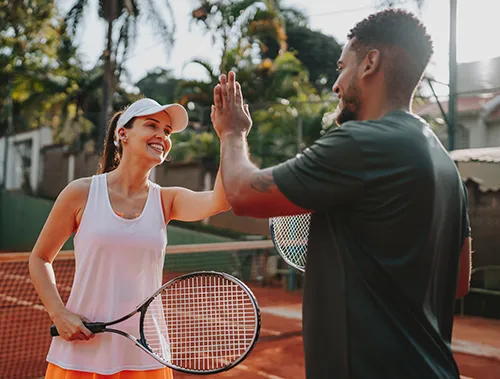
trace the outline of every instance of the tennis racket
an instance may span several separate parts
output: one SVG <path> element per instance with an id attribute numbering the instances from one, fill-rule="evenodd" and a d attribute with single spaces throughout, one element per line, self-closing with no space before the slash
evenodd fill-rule
<path id="1" fill-rule="evenodd" d="M 227 371 L 243 361 L 249 354 L 257 341 L 260 330 L 260 313 L 257 302 L 252 292 L 243 282 L 228 274 L 209 271 L 201 271 L 180 276 L 169 281 L 148 298 L 138 305 L 134 311 L 115 321 L 84 323 L 86 327 L 94 333 L 110 332 L 119 334 L 131 340 L 141 349 L 162 364 L 178 371 L 193 374 L 209 374 Z M 123 331 L 108 327 L 130 318 L 138 313 L 140 314 L 139 329 L 140 336 L 133 336 Z M 51 336 L 58 336 L 57 328 L 53 324 L 50 330 Z"/>
<path id="2" fill-rule="evenodd" d="M 299 215 L 274 217 L 269 219 L 270 232 L 273 243 L 277 251 L 287 264 L 302 272 L 305 271 L 309 233 L 309 229 L 311 214 L 308 213 Z"/>

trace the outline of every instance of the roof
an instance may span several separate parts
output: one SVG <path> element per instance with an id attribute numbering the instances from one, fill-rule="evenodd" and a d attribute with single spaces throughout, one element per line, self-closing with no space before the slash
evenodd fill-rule
<path id="1" fill-rule="evenodd" d="M 451 151 L 450 155 L 455 162 L 483 162 L 496 163 L 500 162 L 500 147 L 489 147 L 487 148 L 463 149 Z"/>
<path id="2" fill-rule="evenodd" d="M 457 93 L 462 95 L 458 96 L 457 103 L 457 113 L 462 114 L 478 114 L 486 103 L 493 98 L 500 95 L 500 65 L 500 57 L 496 57 L 488 60 L 462 63 L 457 64 Z M 415 109 L 416 113 L 423 117 L 441 117 L 441 112 L 436 102 L 431 102 Z M 488 120 L 500 118 L 500 107 L 488 116 Z M 441 101 L 444 111 L 448 113 L 448 101 Z"/>
<path id="3" fill-rule="evenodd" d="M 500 91 L 495 93 L 493 93 L 470 96 L 460 96 L 457 100 L 457 114 L 470 114 L 479 115 L 485 105 L 494 98 L 500 95 Z M 442 116 L 439 106 L 436 102 L 431 102 L 415 108 L 415 112 L 422 117 L 431 117 L 433 118 Z M 499 107 L 490 114 L 487 121 L 495 119 L 500 117 L 500 107 Z M 441 101 L 441 104 L 445 113 L 448 113 L 448 101 Z"/>
<path id="4" fill-rule="evenodd" d="M 500 161 L 500 147 L 491 147 L 487 148 L 464 149 L 452 151 L 450 154 L 457 166 L 463 181 L 471 181 L 477 184 L 478 188 L 481 192 L 495 192 L 500 190 L 500 171 L 498 165 Z"/>

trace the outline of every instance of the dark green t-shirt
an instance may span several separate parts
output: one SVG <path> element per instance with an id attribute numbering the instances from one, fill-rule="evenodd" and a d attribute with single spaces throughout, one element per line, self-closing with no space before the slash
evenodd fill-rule
<path id="1" fill-rule="evenodd" d="M 307 379 L 437 379 L 460 378 L 450 345 L 461 247 L 469 232 L 466 191 L 454 163 L 424 119 L 403 111 L 393 111 L 380 120 L 344 123 L 340 128 L 333 128 L 300 155 L 276 167 L 273 171 L 274 178 L 281 192 L 295 204 L 312 211 L 303 304 L 303 329 Z"/>

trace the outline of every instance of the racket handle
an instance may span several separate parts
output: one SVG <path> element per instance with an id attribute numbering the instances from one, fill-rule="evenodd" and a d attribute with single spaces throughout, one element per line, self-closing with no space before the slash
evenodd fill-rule
<path id="1" fill-rule="evenodd" d="M 84 322 L 84 325 L 94 334 L 102 332 L 105 330 L 106 326 L 104 323 L 90 323 Z M 50 333 L 52 337 L 59 336 L 58 330 L 57 329 L 55 325 L 50 326 Z"/>

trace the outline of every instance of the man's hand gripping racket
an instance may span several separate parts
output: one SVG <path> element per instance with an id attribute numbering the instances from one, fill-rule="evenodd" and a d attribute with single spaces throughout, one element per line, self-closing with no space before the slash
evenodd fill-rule
<path id="1" fill-rule="evenodd" d="M 260 328 L 260 313 L 256 299 L 250 289 L 242 282 L 236 278 L 224 273 L 202 271 L 192 273 L 175 278 L 166 283 L 150 297 L 145 300 L 131 313 L 113 321 L 103 322 L 83 323 L 93 333 L 109 332 L 121 335 L 133 341 L 138 347 L 164 365 L 178 371 L 194 374 L 210 374 L 229 370 L 244 360 L 252 350 L 259 336 Z M 139 329 L 139 336 L 133 336 L 120 330 L 108 327 L 130 318 L 138 313 L 140 314 Z M 58 331 L 53 324 L 50 331 L 52 336 L 58 336 Z"/>

